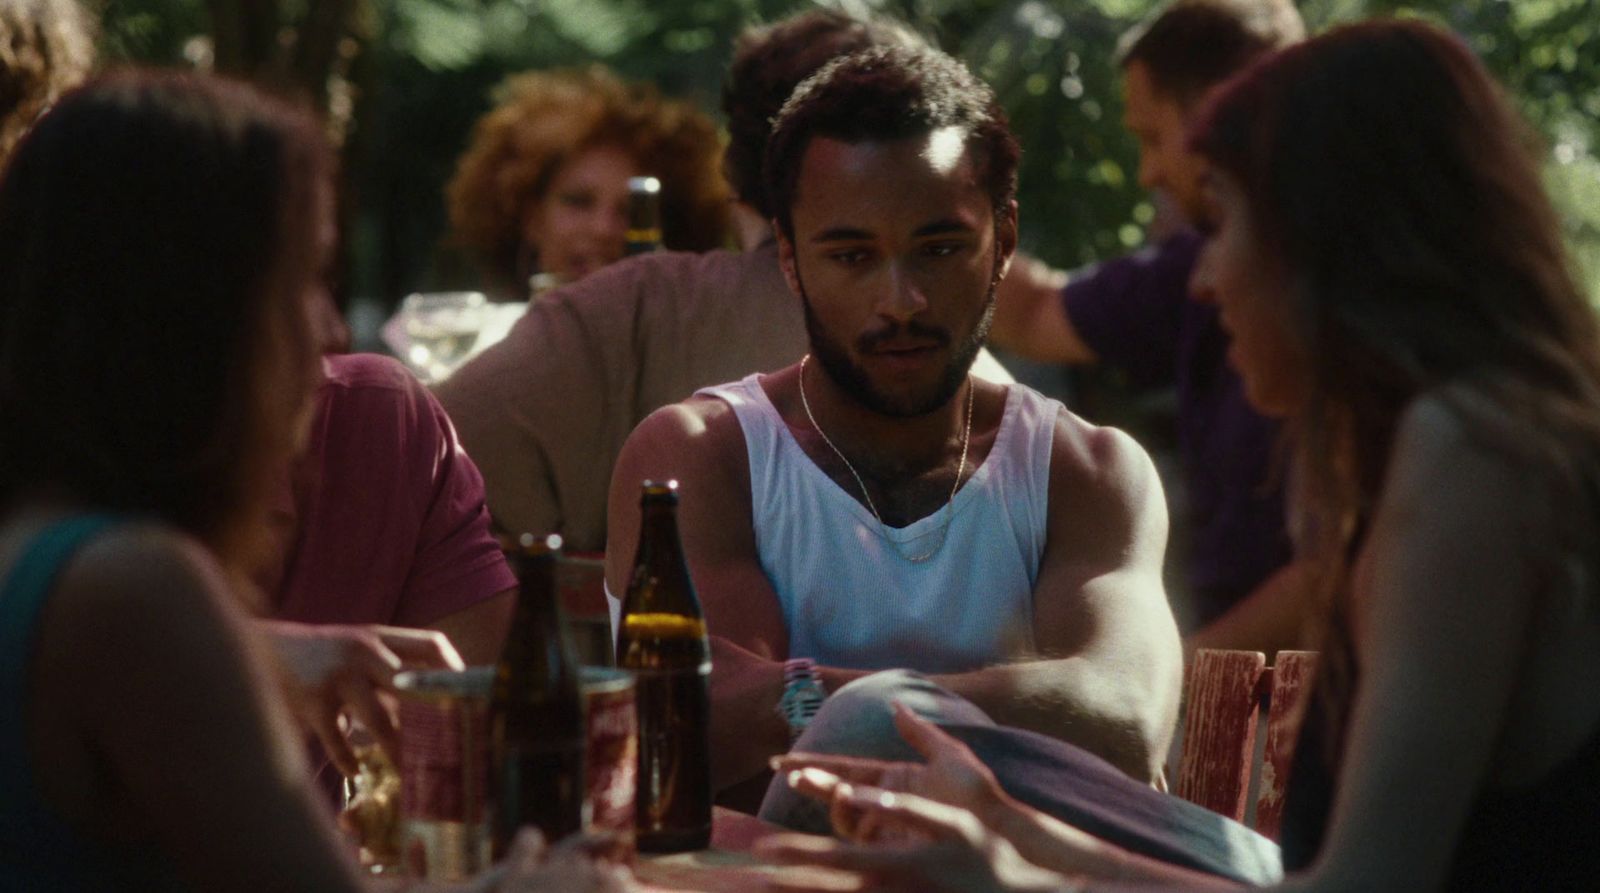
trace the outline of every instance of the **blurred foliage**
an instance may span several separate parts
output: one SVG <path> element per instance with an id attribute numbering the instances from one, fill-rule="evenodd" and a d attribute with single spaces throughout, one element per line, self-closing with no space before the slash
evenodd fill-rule
<path id="1" fill-rule="evenodd" d="M 358 0 L 346 39 L 360 50 L 345 76 L 354 119 L 345 147 L 353 293 L 391 302 L 410 289 L 438 285 L 434 255 L 444 227 L 440 193 L 475 119 L 486 109 L 490 90 L 508 73 L 527 68 L 603 63 L 714 110 L 731 38 L 745 25 L 780 17 L 804 5 L 793 0 Z M 972 65 L 997 89 L 1025 149 L 1021 185 L 1025 248 L 1060 266 L 1074 267 L 1141 244 L 1155 209 L 1137 186 L 1134 144 L 1121 128 L 1119 79 L 1111 58 L 1118 35 L 1154 8 L 1156 0 L 828 0 L 827 6 L 900 16 Z M 1595 295 L 1600 286 L 1600 0 L 1445 0 L 1399 3 L 1382 0 L 1302 0 L 1300 6 L 1312 30 L 1377 13 L 1420 15 L 1441 22 L 1467 38 L 1511 91 L 1544 140 L 1551 187 Z M 183 65 L 208 58 L 204 39 L 231 10 L 275 11 L 287 44 L 313 0 L 119 0 L 105 8 L 105 53 L 112 59 Z"/>

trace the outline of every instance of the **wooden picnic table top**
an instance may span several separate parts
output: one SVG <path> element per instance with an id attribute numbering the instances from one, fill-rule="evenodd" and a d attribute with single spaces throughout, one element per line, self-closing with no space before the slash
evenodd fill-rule
<path id="1" fill-rule="evenodd" d="M 804 881 L 825 889 L 860 890 L 859 880 L 853 876 L 823 869 L 797 866 L 780 866 L 761 862 L 750 850 L 758 840 L 786 830 L 749 815 L 720 807 L 714 809 L 712 846 L 706 850 L 659 856 L 640 855 L 635 870 L 636 876 L 650 893 L 752 893 L 766 889 L 770 881 L 781 878 L 793 882 Z"/>

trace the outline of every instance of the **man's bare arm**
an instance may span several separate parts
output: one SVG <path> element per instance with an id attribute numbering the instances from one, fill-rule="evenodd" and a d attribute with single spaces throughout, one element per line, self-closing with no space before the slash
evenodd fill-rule
<path id="1" fill-rule="evenodd" d="M 786 750 L 789 730 L 774 710 L 783 686 L 781 661 L 787 657 L 788 637 L 776 595 L 761 568 L 754 541 L 748 466 L 742 430 L 730 407 L 716 399 L 696 398 L 656 411 L 637 427 L 622 449 L 611 480 L 606 557 L 607 589 L 621 597 L 629 582 L 638 539 L 640 485 L 643 480 L 679 480 L 678 527 L 691 573 L 713 640 L 712 713 L 713 785 L 719 790 L 765 771 L 767 759 Z"/>
<path id="2" fill-rule="evenodd" d="M 434 621 L 428 627 L 444 634 L 467 664 L 490 664 L 499 658 L 516 605 L 516 589 L 507 589 L 488 598 Z"/>
<path id="3" fill-rule="evenodd" d="M 999 722 L 1052 735 L 1095 752 L 1138 779 L 1154 779 L 1167 753 L 1181 689 L 1181 650 L 1175 624 L 1159 577 L 1168 524 L 1159 480 L 1145 453 L 1130 438 L 1113 429 L 1095 429 L 1063 415 L 1052 461 L 1048 544 L 1035 589 L 1035 639 L 1041 659 L 997 666 L 937 680 L 977 704 Z"/>
<path id="4" fill-rule="evenodd" d="M 1030 360 L 1066 364 L 1094 364 L 1099 357 L 1082 339 L 1072 325 L 1062 298 L 1062 289 L 1067 281 L 1067 273 L 1053 269 L 1035 258 L 1017 255 L 1008 273 L 998 286 L 996 307 L 989 338 L 990 344 Z"/>

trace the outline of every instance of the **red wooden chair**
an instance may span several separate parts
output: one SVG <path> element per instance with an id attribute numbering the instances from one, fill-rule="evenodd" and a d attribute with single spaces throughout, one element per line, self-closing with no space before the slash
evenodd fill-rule
<path id="1" fill-rule="evenodd" d="M 1261 768 L 1255 822 L 1257 831 L 1275 840 L 1281 820 L 1283 795 L 1299 723 L 1300 700 L 1308 690 L 1316 656 L 1313 652 L 1279 651 L 1274 667 L 1267 667 L 1263 653 L 1201 649 L 1195 653 L 1187 682 L 1186 714 L 1176 794 L 1239 822 L 1245 821 L 1250 794 L 1256 734 L 1263 701 L 1268 705 L 1267 736 Z"/>
<path id="2" fill-rule="evenodd" d="M 1310 691 L 1317 658 L 1316 652 L 1298 651 L 1280 651 L 1272 668 L 1267 733 L 1258 789 L 1255 823 L 1256 831 L 1277 841 L 1281 825 L 1283 801 L 1306 698 Z"/>

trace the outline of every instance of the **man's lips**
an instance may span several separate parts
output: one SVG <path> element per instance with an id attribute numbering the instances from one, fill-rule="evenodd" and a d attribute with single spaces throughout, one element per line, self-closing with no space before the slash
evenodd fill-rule
<path id="1" fill-rule="evenodd" d="M 929 344 L 882 346 L 872 349 L 872 353 L 892 356 L 913 355 L 938 349 L 941 345 L 931 343 Z"/>

